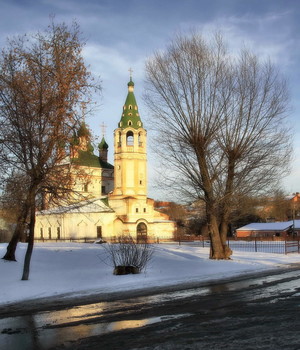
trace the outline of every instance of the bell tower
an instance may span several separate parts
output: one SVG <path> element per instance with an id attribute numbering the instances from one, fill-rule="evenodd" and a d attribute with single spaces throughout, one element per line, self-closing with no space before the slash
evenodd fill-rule
<path id="1" fill-rule="evenodd" d="M 140 117 L 134 93 L 134 83 L 130 75 L 130 80 L 128 84 L 128 92 L 118 127 L 114 132 L 114 189 L 111 197 L 118 197 L 119 199 L 127 197 L 134 197 L 140 199 L 147 199 L 147 159 L 146 146 L 147 134 Z"/>

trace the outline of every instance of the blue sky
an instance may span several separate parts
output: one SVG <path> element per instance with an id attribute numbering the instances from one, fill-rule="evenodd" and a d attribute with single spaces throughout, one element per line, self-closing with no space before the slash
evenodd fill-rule
<path id="1" fill-rule="evenodd" d="M 232 50 L 237 50 L 245 45 L 263 58 L 268 57 L 277 65 L 288 80 L 290 85 L 292 110 L 289 116 L 295 133 L 294 146 L 294 159 L 292 173 L 284 181 L 284 188 L 288 193 L 300 191 L 300 119 L 300 0 L 171 0 L 167 1 L 161 0 L 0 0 L 0 47 L 4 46 L 7 37 L 15 35 L 33 32 L 44 29 L 49 22 L 49 15 L 55 15 L 56 21 L 70 23 L 74 19 L 78 22 L 87 41 L 84 56 L 92 72 L 102 80 L 103 93 L 96 99 L 100 105 L 98 109 L 87 121 L 94 133 L 100 137 L 101 133 L 100 125 L 103 121 L 107 125 L 106 138 L 110 145 L 109 160 L 113 163 L 113 142 L 112 135 L 120 118 L 127 91 L 127 83 L 129 79 L 128 69 L 132 66 L 135 92 L 141 116 L 145 122 L 148 112 L 142 101 L 145 60 L 156 50 L 163 49 L 174 35 L 179 32 L 188 32 L 192 29 L 200 31 L 205 35 L 209 35 L 216 30 L 221 30 Z M 149 195 L 155 198 L 160 198 L 159 191 L 155 191 L 152 186 L 154 174 L 155 156 L 149 148 L 149 174 L 150 180 Z M 151 132 L 148 136 L 151 142 Z"/>

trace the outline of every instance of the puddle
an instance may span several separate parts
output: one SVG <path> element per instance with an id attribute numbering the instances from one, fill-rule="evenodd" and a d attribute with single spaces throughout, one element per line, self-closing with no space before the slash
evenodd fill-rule
<path id="1" fill-rule="evenodd" d="M 19 317 L 14 319 L 16 321 L 14 325 L 10 324 L 10 328 L 2 328 L 2 333 L 0 333 L 0 347 L 4 349 L 15 350 L 23 349 L 24 350 L 45 350 L 60 345 L 69 343 L 84 338 L 101 335 L 122 330 L 138 328 L 157 323 L 191 316 L 193 314 L 189 314 L 167 315 L 138 320 L 126 320 L 107 323 L 86 324 L 82 324 L 74 326 L 65 326 L 61 325 L 57 326 L 47 325 L 43 327 L 35 328 L 34 316 Z M 24 328 L 24 326 L 32 326 L 28 329 Z M 24 323 L 24 317 L 26 322 Z"/>
<path id="2" fill-rule="evenodd" d="M 281 297 L 285 297 L 286 291 L 294 291 L 294 296 L 299 296 L 299 271 L 293 272 L 269 276 L 254 278 L 242 281 L 235 281 L 216 285 L 166 293 L 162 293 L 154 296 L 135 298 L 120 301 L 95 303 L 93 304 L 73 307 L 65 310 L 35 313 L 36 314 L 10 318 L 0 319 L 0 348 L 10 350 L 46 350 L 50 348 L 64 343 L 68 343 L 83 338 L 100 335 L 127 329 L 137 328 L 173 319 L 178 319 L 191 316 L 191 314 L 182 314 L 161 316 L 139 320 L 128 320 L 109 323 L 102 322 L 106 316 L 117 318 L 119 314 L 124 318 L 126 313 L 139 308 L 143 309 L 155 304 L 188 298 L 220 293 L 228 291 L 242 290 L 239 297 L 247 301 L 255 301 L 261 299 L 267 298 L 277 293 Z M 249 293 L 249 287 L 254 287 L 257 286 L 264 286 L 264 288 L 253 289 Z M 281 278 L 285 278 L 279 283 L 272 284 Z"/>

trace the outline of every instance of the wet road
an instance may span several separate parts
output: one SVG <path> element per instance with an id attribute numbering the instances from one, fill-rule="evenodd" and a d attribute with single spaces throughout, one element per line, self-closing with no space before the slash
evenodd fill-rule
<path id="1" fill-rule="evenodd" d="M 300 273 L 298 268 L 284 270 L 267 276 L 259 276 L 194 288 L 114 301 L 99 302 L 86 305 L 79 305 L 60 310 L 34 312 L 12 317 L 0 317 L 0 349 L 12 350 L 87 349 L 121 350 L 146 349 L 157 350 L 180 349 L 184 350 L 201 349 L 230 349 L 234 350 L 267 349 L 274 350 L 279 349 L 300 350 Z"/>

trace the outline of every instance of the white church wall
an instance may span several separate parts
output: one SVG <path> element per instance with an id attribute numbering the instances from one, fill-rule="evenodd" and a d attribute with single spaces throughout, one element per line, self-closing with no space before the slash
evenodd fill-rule
<path id="1" fill-rule="evenodd" d="M 108 237 L 112 235 L 113 231 L 113 222 L 115 218 L 115 213 L 66 213 L 63 215 L 37 215 L 37 220 L 35 232 L 35 238 L 38 240 L 42 239 L 47 240 L 79 240 L 86 239 L 97 240 L 97 232 L 101 232 L 102 237 Z"/>

